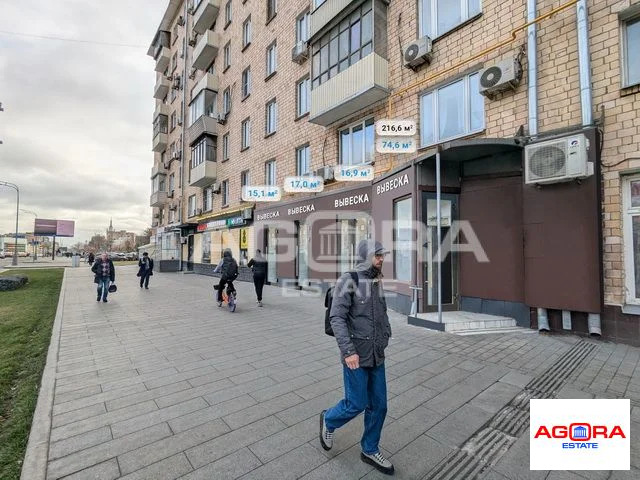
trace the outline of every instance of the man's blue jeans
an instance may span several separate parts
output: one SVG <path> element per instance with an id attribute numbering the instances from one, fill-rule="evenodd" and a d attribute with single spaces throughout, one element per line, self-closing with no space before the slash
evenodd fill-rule
<path id="1" fill-rule="evenodd" d="M 352 370 L 343 364 L 343 373 L 345 398 L 325 412 L 325 422 L 329 431 L 339 428 L 364 411 L 364 432 L 361 441 L 362 452 L 366 454 L 374 454 L 379 452 L 379 443 L 383 426 L 387 411 L 387 401 L 386 380 L 384 364 L 376 367 L 362 367 Z"/>
<path id="2" fill-rule="evenodd" d="M 102 297 L 102 301 L 107 299 L 109 284 L 110 286 L 110 278 L 108 277 L 103 277 L 98 279 L 97 294 L 98 298 Z"/>

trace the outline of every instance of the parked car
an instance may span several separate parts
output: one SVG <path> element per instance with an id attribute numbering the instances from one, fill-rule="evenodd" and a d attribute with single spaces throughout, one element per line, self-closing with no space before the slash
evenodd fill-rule
<path id="1" fill-rule="evenodd" d="M 0 251 L 0 259 L 4 259 L 5 258 L 5 254 L 4 251 Z"/>

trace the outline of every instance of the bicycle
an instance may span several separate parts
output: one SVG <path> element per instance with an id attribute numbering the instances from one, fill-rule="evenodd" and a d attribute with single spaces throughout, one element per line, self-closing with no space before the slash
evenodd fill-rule
<path id="1" fill-rule="evenodd" d="M 235 289 L 228 295 L 228 288 L 222 290 L 222 297 L 223 303 L 226 303 L 230 312 L 235 312 L 237 304 L 236 300 L 237 296 Z M 218 285 L 214 285 L 214 290 L 218 290 Z"/>

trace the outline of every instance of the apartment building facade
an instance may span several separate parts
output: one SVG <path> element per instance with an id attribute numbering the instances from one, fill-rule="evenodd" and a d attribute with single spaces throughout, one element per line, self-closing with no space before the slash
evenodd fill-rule
<path id="1" fill-rule="evenodd" d="M 632 52 L 640 43 L 640 1 L 462 0 L 445 4 L 436 0 L 318 0 L 296 2 L 203 0 L 194 4 L 171 1 L 150 52 L 157 61 L 158 83 L 155 96 L 170 126 L 173 112 L 182 112 L 183 124 L 157 142 L 151 201 L 165 260 L 182 258 L 184 266 L 205 273 L 217 262 L 222 248 L 229 246 L 240 259 L 261 247 L 269 256 L 269 282 L 307 287 L 327 284 L 354 265 L 354 247 L 361 238 L 375 238 L 394 248 L 384 267 L 390 306 L 408 314 L 433 311 L 437 303 L 436 157 L 440 163 L 441 235 L 445 243 L 440 286 L 443 308 L 509 316 L 525 327 L 549 320 L 550 329 L 590 333 L 637 344 L 640 340 L 640 294 L 636 294 L 640 248 L 636 248 L 640 180 L 639 65 Z M 240 195 L 242 185 L 282 185 L 286 176 L 311 173 L 325 177 L 323 193 L 287 195 L 279 202 L 242 202 Z M 418 125 L 416 154 L 382 154 L 375 152 L 375 122 L 388 118 L 411 119 Z M 529 182 L 530 176 L 558 168 L 557 149 L 565 145 L 582 150 L 589 172 L 569 182 Z M 374 166 L 375 180 L 367 182 L 337 182 L 329 169 L 352 165 Z M 177 57 L 175 71 L 183 72 L 181 98 L 162 97 L 173 68 L 173 57 L 184 44 L 185 58 Z M 536 168 L 533 147 L 539 144 L 544 161 Z M 482 253 L 466 251 L 464 245 L 481 245 Z M 174 142 L 182 154 L 166 153 Z M 427 325 L 417 314 L 411 323 Z M 171 201 L 177 209 L 169 219 Z M 536 18 L 535 28 L 523 26 Z M 153 125 L 163 113 L 157 109 Z"/>

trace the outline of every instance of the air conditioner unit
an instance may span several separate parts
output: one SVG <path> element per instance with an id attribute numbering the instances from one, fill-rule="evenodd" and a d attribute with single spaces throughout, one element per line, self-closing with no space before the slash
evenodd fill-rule
<path id="1" fill-rule="evenodd" d="M 192 67 L 189 74 L 189 78 L 193 80 L 194 79 L 196 75 L 197 69 Z"/>
<path id="2" fill-rule="evenodd" d="M 181 116 L 178 116 L 177 119 L 177 125 L 181 126 L 183 124 L 183 120 Z"/>
<path id="3" fill-rule="evenodd" d="M 325 181 L 325 183 L 329 181 L 334 180 L 334 175 L 333 168 L 329 166 L 324 166 L 314 171 L 312 175 L 320 177 Z"/>
<path id="4" fill-rule="evenodd" d="M 213 183 L 210 188 L 211 188 L 212 193 L 216 194 L 220 193 L 221 187 L 220 183 Z"/>
<path id="5" fill-rule="evenodd" d="M 188 44 L 193 47 L 196 45 L 197 41 L 197 34 L 198 33 L 194 32 L 189 36 Z"/>
<path id="6" fill-rule="evenodd" d="M 167 198 L 173 198 L 174 196 L 174 192 L 173 190 L 169 192 L 168 191 Z M 170 208 L 175 210 L 176 208 L 176 206 L 172 204 Z"/>
<path id="7" fill-rule="evenodd" d="M 304 63 L 308 58 L 308 44 L 304 41 L 300 41 L 295 44 L 292 50 L 292 60 L 297 63 L 300 64 Z"/>
<path id="8" fill-rule="evenodd" d="M 176 75 L 173 79 L 173 88 L 177 90 L 181 88 L 181 79 L 180 75 Z"/>
<path id="9" fill-rule="evenodd" d="M 226 124 L 229 112 L 217 112 L 219 113 L 215 114 L 215 118 L 217 119 L 218 123 L 223 125 Z"/>
<path id="10" fill-rule="evenodd" d="M 526 145 L 525 150 L 525 184 L 545 184 L 565 182 L 593 175 L 594 169 L 593 162 L 589 162 L 587 153 L 589 148 L 589 140 L 582 134 Z"/>
<path id="11" fill-rule="evenodd" d="M 253 213 L 251 208 L 246 208 L 242 210 L 242 218 L 246 220 L 248 220 L 252 219 Z"/>
<path id="12" fill-rule="evenodd" d="M 423 36 L 422 38 L 418 39 L 406 47 L 404 54 L 404 66 L 414 70 L 421 65 L 425 63 L 430 64 L 432 57 L 432 40 L 427 36 Z"/>
<path id="13" fill-rule="evenodd" d="M 496 63 L 480 71 L 480 82 L 479 92 L 483 95 L 490 97 L 500 92 L 511 89 L 515 90 L 519 84 L 522 77 L 522 67 L 518 58 L 510 58 Z"/>
<path id="14" fill-rule="evenodd" d="M 159 213 L 156 213 L 152 216 L 157 219 L 158 218 L 160 217 Z"/>
<path id="15" fill-rule="evenodd" d="M 179 16 L 177 22 L 178 25 L 180 26 L 184 26 L 185 24 L 185 20 L 183 16 Z"/>
<path id="16" fill-rule="evenodd" d="M 175 204 L 170 204 L 169 209 L 170 210 L 174 211 L 177 210 L 177 205 Z M 170 196 L 173 197 L 173 196 L 174 195 Z"/>
<path id="17" fill-rule="evenodd" d="M 180 243 L 182 244 L 186 244 L 188 240 L 188 237 L 180 237 Z"/>

